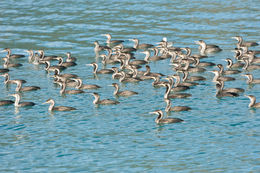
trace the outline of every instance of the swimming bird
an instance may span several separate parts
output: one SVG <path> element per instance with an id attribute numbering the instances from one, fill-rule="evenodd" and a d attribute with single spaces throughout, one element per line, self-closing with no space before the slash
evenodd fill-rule
<path id="1" fill-rule="evenodd" d="M 250 99 L 250 105 L 249 103 L 248 107 L 253 108 L 260 108 L 260 102 L 258 103 L 256 103 L 256 97 L 252 95 L 244 95 Z"/>
<path id="2" fill-rule="evenodd" d="M 17 94 L 13 94 L 9 95 L 15 97 L 15 101 L 14 106 L 17 107 L 32 106 L 36 105 L 35 104 L 34 102 L 20 102 L 21 98 L 20 94 L 16 93 Z"/>
<path id="3" fill-rule="evenodd" d="M 29 54 L 28 59 L 29 63 L 32 63 L 34 59 L 34 51 L 32 50 L 25 50 L 25 52 L 27 52 Z"/>
<path id="4" fill-rule="evenodd" d="M 233 74 L 237 74 L 242 72 L 243 71 L 229 69 L 225 70 L 224 69 L 223 65 L 221 64 L 217 64 L 217 66 L 219 69 L 219 73 L 220 75 Z"/>
<path id="5" fill-rule="evenodd" d="M 175 82 L 174 87 L 178 86 L 179 88 L 179 86 L 190 87 L 194 86 L 199 85 L 199 83 L 188 81 L 189 82 L 183 81 L 181 83 L 181 79 L 179 75 L 177 74 L 171 76 L 174 78 L 175 78 L 176 81 Z M 182 70 L 181 72 L 185 75 Z M 187 74 L 186 74 L 187 76 L 189 75 Z M 184 79 L 186 78 L 185 76 Z M 178 70 L 177 72 L 179 72 Z"/>
<path id="6" fill-rule="evenodd" d="M 111 34 L 102 34 L 102 35 L 107 37 L 107 38 L 106 42 L 109 47 L 112 47 L 119 44 L 124 42 L 124 40 L 111 40 L 112 36 L 111 38 Z"/>
<path id="7" fill-rule="evenodd" d="M 253 75 L 251 74 L 246 74 L 241 76 L 246 76 L 248 78 L 247 83 L 248 84 L 260 84 L 260 78 L 258 79 L 254 79 Z"/>
<path id="8" fill-rule="evenodd" d="M 188 71 L 192 73 L 201 72 L 207 71 L 206 70 L 206 69 L 202 67 L 198 67 L 194 66 L 196 67 L 191 67 L 190 65 L 190 61 L 187 59 L 183 59 L 182 58 L 181 63 L 184 63 L 186 65 L 182 68 L 178 70 L 181 70 Z"/>
<path id="9" fill-rule="evenodd" d="M 152 56 L 150 55 L 150 51 L 149 50 L 145 50 L 145 51 L 139 53 L 142 53 L 146 55 L 147 56 L 143 59 L 150 61 L 155 61 L 161 60 L 165 59 L 160 56 Z"/>
<path id="10" fill-rule="evenodd" d="M 42 104 L 50 104 L 49 108 L 47 109 L 50 111 L 69 111 L 76 110 L 76 108 L 65 106 L 53 106 L 55 105 L 55 101 L 52 99 L 48 99 L 47 101 Z"/>
<path id="11" fill-rule="evenodd" d="M 94 93 L 91 94 L 95 97 L 95 98 L 93 102 L 93 104 L 98 105 L 100 104 L 103 105 L 117 104 L 121 103 L 120 102 L 113 100 L 108 99 L 100 100 L 100 98 L 99 94 L 94 92 Z"/>
<path id="12" fill-rule="evenodd" d="M 112 59 L 108 58 L 110 57 L 104 54 L 101 54 L 100 56 L 102 59 L 102 61 L 101 61 L 103 65 L 109 64 L 113 64 L 121 62 L 119 61 L 121 60 L 117 59 L 117 56 Z"/>
<path id="13" fill-rule="evenodd" d="M 126 97 L 138 94 L 137 92 L 127 90 L 121 91 L 118 90 L 120 89 L 118 84 L 116 83 L 112 83 L 112 85 L 109 85 L 115 87 L 115 90 L 113 94 L 116 96 L 121 96 Z"/>
<path id="14" fill-rule="evenodd" d="M 61 95 L 66 94 L 77 94 L 86 93 L 82 90 L 66 90 L 66 81 L 63 82 L 59 83 L 58 83 L 61 87 L 60 93 Z"/>
<path id="15" fill-rule="evenodd" d="M 143 74 L 145 76 L 149 76 L 160 77 L 165 76 L 165 75 L 161 73 L 157 73 L 151 72 L 151 69 L 149 65 L 147 65 L 145 66 L 146 70 Z"/>
<path id="16" fill-rule="evenodd" d="M 176 111 L 174 112 L 187 111 L 191 110 L 191 108 L 187 106 L 177 106 L 171 107 L 172 105 L 171 100 L 167 99 L 165 99 L 166 105 L 165 112 Z"/>
<path id="17" fill-rule="evenodd" d="M 244 66 L 244 64 L 239 62 L 235 63 L 233 63 L 233 61 L 229 58 L 226 59 L 226 60 L 228 64 L 227 65 L 227 69 L 238 68 L 240 68 Z"/>
<path id="18" fill-rule="evenodd" d="M 95 89 L 102 88 L 98 85 L 92 84 L 83 84 L 82 80 L 79 78 L 75 78 L 77 79 L 73 79 L 77 82 L 77 85 L 74 87 L 77 89 Z"/>
<path id="19" fill-rule="evenodd" d="M 189 87 L 194 85 L 187 86 L 190 84 L 193 84 L 191 83 L 185 84 L 188 82 L 184 82 L 184 84 L 182 83 L 180 83 L 180 76 L 176 74 L 172 75 L 171 74 L 171 78 L 175 79 L 175 81 L 172 89 L 170 90 L 172 91 L 176 91 L 174 92 L 179 91 L 184 91 L 191 88 Z"/>
<path id="20" fill-rule="evenodd" d="M 56 57 L 58 58 L 54 58 L 59 61 L 58 66 L 62 66 L 67 67 L 75 66 L 78 65 L 74 62 L 64 62 L 63 58 L 61 57 Z"/>
<path id="21" fill-rule="evenodd" d="M 217 91 L 216 93 L 216 97 L 220 98 L 221 97 L 235 97 L 239 96 L 239 94 L 234 92 L 230 92 L 228 91 L 226 92 L 222 90 L 224 88 L 218 83 L 216 83 L 216 87 Z"/>
<path id="22" fill-rule="evenodd" d="M 6 48 L 1 52 L 8 52 L 7 57 L 13 59 L 17 58 L 21 58 L 25 57 L 25 55 L 19 54 L 13 54 L 11 53 L 11 49 L 10 48 Z"/>
<path id="23" fill-rule="evenodd" d="M 254 42 L 244 42 L 241 36 L 234 36 L 236 37 L 232 37 L 232 38 L 237 40 L 238 41 L 237 46 L 238 49 L 242 47 L 248 47 L 260 45 L 258 43 Z"/>
<path id="24" fill-rule="evenodd" d="M 19 81 L 23 83 L 27 83 L 25 82 L 27 81 L 18 79 L 14 80 L 10 80 L 10 75 L 7 73 L 5 73 L 1 75 L 0 76 L 6 77 L 5 78 L 4 84 L 8 84 L 15 83 L 15 81 Z"/>
<path id="25" fill-rule="evenodd" d="M 115 52 L 124 53 L 130 53 L 135 52 L 138 50 L 133 47 L 124 47 L 124 45 L 122 44 L 118 44 L 117 46 L 113 47 L 113 50 L 117 51 Z"/>
<path id="26" fill-rule="evenodd" d="M 66 67 L 61 65 L 55 65 L 51 66 L 49 61 L 44 61 L 45 65 L 45 70 L 49 72 L 50 71 L 55 71 L 56 68 L 57 70 L 57 68 L 61 71 L 66 69 Z"/>
<path id="27" fill-rule="evenodd" d="M 260 69 L 260 65 L 255 64 L 257 65 L 251 64 L 250 63 L 248 58 L 244 58 L 242 59 L 245 63 L 245 64 L 242 69 L 244 70 L 248 70 L 247 71 Z"/>
<path id="28" fill-rule="evenodd" d="M 204 55 L 205 54 L 209 53 L 213 53 L 222 51 L 221 47 L 220 49 L 219 46 L 215 45 L 211 45 L 207 44 L 202 40 L 198 40 L 200 41 L 195 41 L 196 44 L 200 45 L 199 48 L 200 54 Z"/>
<path id="29" fill-rule="evenodd" d="M 217 81 L 217 84 L 220 86 L 217 86 L 221 88 L 219 89 L 223 92 L 236 93 L 243 93 L 245 90 L 241 88 L 225 88 L 224 90 L 224 81 Z"/>
<path id="30" fill-rule="evenodd" d="M 140 44 L 139 45 L 139 40 L 136 38 L 132 39 L 128 39 L 134 42 L 134 46 L 132 46 L 136 49 L 147 49 L 152 47 L 155 45 L 149 44 L 144 44 L 146 43 Z"/>
<path id="31" fill-rule="evenodd" d="M 201 76 L 190 76 L 189 78 L 189 71 L 183 71 L 185 70 L 181 71 L 183 74 L 183 79 L 182 77 L 183 82 L 187 82 L 200 81 L 204 81 L 207 79 L 205 77 Z"/>
<path id="32" fill-rule="evenodd" d="M 165 118 L 163 119 L 164 114 L 163 113 L 161 110 L 157 110 L 153 112 L 150 112 L 150 114 L 157 114 L 158 116 L 155 120 L 155 121 L 157 124 L 161 124 L 176 123 L 183 122 L 183 120 L 179 118 Z"/>
<path id="33" fill-rule="evenodd" d="M 55 69 L 54 70 L 54 76 L 60 76 L 58 77 L 68 78 L 66 79 L 71 78 L 78 78 L 78 75 L 74 74 L 65 74 L 67 73 L 62 74 L 61 75 L 60 70 L 61 69 L 57 68 Z"/>
<path id="34" fill-rule="evenodd" d="M 67 52 L 66 55 L 67 55 L 66 62 L 76 62 L 77 60 L 77 58 L 75 57 L 71 57 L 71 52 Z"/>
<path id="35" fill-rule="evenodd" d="M 119 82 L 138 82 L 143 81 L 139 78 L 135 78 L 131 77 L 127 78 L 126 75 L 127 74 L 123 71 L 122 71 L 118 73 L 122 76 L 119 78 Z"/>
<path id="36" fill-rule="evenodd" d="M 158 84 L 163 86 L 166 87 L 166 90 L 164 95 L 164 99 L 169 99 L 184 98 L 191 97 L 192 95 L 188 93 L 180 93 L 170 94 L 171 88 L 170 84 L 166 82 L 167 83 L 164 83 Z"/>
<path id="37" fill-rule="evenodd" d="M 6 58 L 1 58 L 5 61 L 3 65 L 4 68 L 16 67 L 20 67 L 23 65 L 19 63 L 12 64 L 10 63 L 9 58 L 5 57 Z"/>
<path id="38" fill-rule="evenodd" d="M 94 42 L 95 46 L 94 51 L 97 55 L 100 51 L 108 50 L 106 49 L 112 49 L 110 47 L 106 46 L 101 46 L 98 41 L 96 41 Z"/>
<path id="39" fill-rule="evenodd" d="M 58 58 L 57 57 L 56 55 L 50 55 L 46 56 L 45 53 L 45 51 L 43 50 L 38 50 L 39 55 L 40 53 L 39 60 L 42 61 L 51 61 L 56 59 L 54 58 Z"/>
<path id="40" fill-rule="evenodd" d="M 160 81 L 160 77 L 158 76 L 150 76 L 150 78 L 154 80 L 152 83 L 153 88 L 154 87 L 159 87 L 164 85 L 160 85 L 166 82 L 164 81 Z"/>
<path id="41" fill-rule="evenodd" d="M 22 82 L 18 80 L 15 80 L 14 83 L 18 85 L 17 86 L 15 90 L 17 92 L 32 91 L 38 90 L 41 88 L 37 86 L 28 86 L 22 87 Z"/>
<path id="42" fill-rule="evenodd" d="M 96 74 L 111 74 L 115 72 L 111 69 L 102 69 L 98 71 L 98 64 L 93 62 L 94 63 L 88 64 L 85 65 L 89 66 L 93 66 L 93 73 Z"/>
<path id="43" fill-rule="evenodd" d="M 197 57 L 191 57 L 194 61 L 194 66 L 197 67 L 203 67 L 214 66 L 217 64 L 210 62 L 201 62 L 199 58 Z"/>
<path id="44" fill-rule="evenodd" d="M 215 70 L 211 71 L 208 71 L 214 73 L 215 75 L 213 79 L 213 82 L 216 82 L 221 80 L 224 81 L 233 81 L 236 79 L 232 77 L 220 76 L 220 75 L 219 71 Z"/>

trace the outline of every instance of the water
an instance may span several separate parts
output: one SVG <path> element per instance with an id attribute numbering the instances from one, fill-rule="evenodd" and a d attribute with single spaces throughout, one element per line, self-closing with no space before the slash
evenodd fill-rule
<path id="1" fill-rule="evenodd" d="M 198 75 L 204 75 L 208 80 L 187 92 L 192 94 L 192 98 L 173 100 L 173 105 L 184 105 L 192 107 L 192 111 L 177 113 L 172 113 L 168 116 L 182 118 L 186 123 L 159 126 L 154 123 L 155 115 L 147 114 L 157 109 L 165 109 L 163 98 L 164 88 L 153 88 L 150 81 L 145 81 L 138 84 L 120 84 L 121 89 L 139 91 L 139 95 L 127 98 L 119 98 L 120 104 L 113 106 L 105 106 L 95 107 L 92 103 L 94 97 L 88 94 L 60 96 L 58 87 L 53 84 L 49 74 L 45 73 L 43 66 L 34 66 L 25 59 L 16 61 L 24 64 L 22 68 L 13 69 L 9 73 L 13 79 L 24 79 L 28 81 L 27 85 L 37 85 L 41 87 L 40 91 L 24 93 L 22 97 L 23 101 L 34 101 L 37 105 L 30 109 L 22 108 L 15 110 L 13 106 L 0 107 L 0 172 L 7 172 L 158 172 L 260 172 L 259 151 L 259 110 L 248 110 L 249 99 L 242 95 L 236 98 L 228 98 L 216 99 L 215 94 L 215 86 L 211 81 L 214 75 L 207 72 Z M 232 58 L 233 53 L 229 51 L 235 47 L 235 41 L 230 38 L 239 34 L 249 41 L 259 41 L 260 19 L 258 6 L 258 1 L 199 1 L 195 0 L 170 2 L 166 1 L 79 1 L 36 1 L 26 0 L 21 2 L 15 1 L 0 1 L 0 45 L 1 49 L 8 47 L 12 49 L 14 53 L 21 53 L 27 49 L 44 49 L 47 54 L 57 54 L 62 56 L 69 51 L 78 59 L 76 67 L 69 68 L 64 72 L 77 74 L 82 78 L 84 83 L 93 83 L 103 87 L 96 91 L 101 94 L 101 98 L 115 99 L 112 94 L 114 87 L 107 86 L 118 80 L 111 80 L 111 75 L 99 75 L 97 79 L 92 76 L 92 68 L 83 65 L 95 61 L 94 46 L 93 42 L 97 40 L 104 44 L 105 38 L 101 34 L 110 33 L 114 39 L 122 39 L 139 38 L 142 43 L 156 43 L 164 37 L 181 47 L 191 47 L 193 52 L 197 53 L 197 46 L 194 41 L 202 39 L 211 44 L 218 44 L 224 51 L 209 57 L 206 61 L 225 64 L 224 58 Z M 234 75 L 238 80 L 225 83 L 226 87 L 240 87 L 245 89 L 247 94 L 254 94 L 260 102 L 260 86 L 249 87 L 246 83 L 245 78 L 239 75 Z M 56 112 L 52 114 L 47 111 L 47 105 L 41 104 L 50 98 L 55 99 L 57 105 L 64 105 L 76 107 L 76 112 Z M 174 74 L 168 60 L 150 63 L 152 71 L 167 74 Z M 1 84 L 1 99 L 14 99 L 7 95 L 14 93 L 15 85 L 8 88 Z M 260 75 L 259 69 L 251 72 L 256 77 Z M 140 59 L 145 56 L 137 52 L 136 56 Z M 131 41 L 126 41 L 125 45 L 133 45 Z M 212 70 L 217 68 L 213 67 L 206 70 Z"/>

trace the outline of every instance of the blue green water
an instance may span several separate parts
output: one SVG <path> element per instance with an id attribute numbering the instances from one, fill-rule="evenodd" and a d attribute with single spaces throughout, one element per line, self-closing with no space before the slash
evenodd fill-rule
<path id="1" fill-rule="evenodd" d="M 186 121 L 180 124 L 156 125 L 154 121 L 156 116 L 148 113 L 158 109 L 164 110 L 166 104 L 163 100 L 164 88 L 154 88 L 149 80 L 134 84 L 120 84 L 121 89 L 137 91 L 139 95 L 127 98 L 118 98 L 119 105 L 95 107 L 92 102 L 94 97 L 87 93 L 75 95 L 60 96 L 58 87 L 52 83 L 51 74 L 47 74 L 42 65 L 37 66 L 28 63 L 27 57 L 16 62 L 22 63 L 23 67 L 12 69 L 9 73 L 12 79 L 23 79 L 28 80 L 26 86 L 35 85 L 42 87 L 39 91 L 23 93 L 22 101 L 32 101 L 37 104 L 32 108 L 20 108 L 16 110 L 14 106 L 0 107 L 0 172 L 182 172 L 260 172 L 259 144 L 260 120 L 259 116 L 260 110 L 248 109 L 249 99 L 243 96 L 232 98 L 216 99 L 215 94 L 215 84 L 211 82 L 213 77 L 212 73 L 206 72 L 201 74 L 208 79 L 187 92 L 192 94 L 191 98 L 174 100 L 172 105 L 181 105 L 190 106 L 192 111 L 177 113 L 172 112 L 169 116 L 181 118 Z M 205 61 L 225 64 L 224 58 L 233 58 L 233 54 L 230 50 L 234 49 L 236 41 L 230 38 L 239 34 L 249 41 L 260 41 L 260 15 L 257 0 L 247 1 L 200 1 L 196 0 L 188 1 L 113 1 L 69 1 L 65 0 L 53 1 L 48 0 L 42 1 L 25 0 L 21 2 L 15 1 L 0 1 L 0 46 L 1 50 L 7 47 L 11 48 L 13 52 L 25 54 L 24 50 L 31 49 L 35 50 L 42 49 L 48 54 L 54 54 L 64 56 L 69 51 L 78 58 L 77 65 L 64 71 L 77 74 L 82 78 L 84 83 L 90 83 L 102 86 L 97 92 L 104 98 L 116 99 L 113 95 L 114 88 L 107 85 L 119 81 L 111 79 L 111 75 L 99 75 L 96 79 L 92 73 L 92 68 L 84 65 L 96 61 L 93 42 L 97 40 L 103 44 L 106 38 L 100 34 L 110 33 L 114 39 L 126 39 L 125 44 L 130 46 L 134 43 L 126 40 L 133 38 L 138 38 L 143 43 L 155 44 L 164 37 L 173 42 L 175 46 L 186 47 L 191 47 L 194 53 L 198 53 L 197 46 L 194 41 L 202 39 L 211 44 L 216 44 L 223 48 L 222 52 L 209 57 Z M 225 83 L 225 87 L 240 87 L 246 89 L 245 94 L 254 94 L 260 102 L 260 86 L 248 86 L 244 77 L 239 74 L 233 76 L 238 80 Z M 61 112 L 49 113 L 47 105 L 41 104 L 52 97 L 58 105 L 74 106 L 78 110 L 71 112 Z M 175 73 L 169 63 L 169 59 L 158 62 L 149 63 L 153 72 L 160 72 L 167 75 Z M 0 99 L 14 99 L 8 95 L 14 93 L 15 85 L 6 88 L 1 81 L 0 88 Z M 136 57 L 141 60 L 145 56 L 137 52 Z M 259 77 L 260 71 L 255 69 L 252 74 Z M 6 53 L 1 52 L 1 57 L 5 57 Z M 212 70 L 217 68 L 213 67 L 206 70 Z M 113 67 L 107 64 L 107 68 Z"/>

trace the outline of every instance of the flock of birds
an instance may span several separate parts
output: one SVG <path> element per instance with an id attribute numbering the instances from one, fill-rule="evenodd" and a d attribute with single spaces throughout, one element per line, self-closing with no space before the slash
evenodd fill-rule
<path id="1" fill-rule="evenodd" d="M 113 67 L 109 69 L 98 69 L 98 63 L 85 64 L 88 66 L 93 66 L 93 74 L 111 74 L 113 79 L 117 79 L 121 82 L 140 82 L 144 80 L 153 80 L 151 85 L 155 87 L 165 87 L 164 100 L 166 104 L 165 112 L 176 111 L 188 111 L 193 109 L 187 106 L 176 106 L 172 107 L 171 99 L 184 98 L 191 97 L 191 94 L 183 92 L 199 85 L 198 81 L 203 81 L 207 79 L 202 76 L 190 76 L 191 73 L 202 72 L 207 71 L 207 67 L 211 66 L 215 66 L 219 69 L 211 71 L 215 76 L 212 81 L 216 83 L 216 97 L 235 97 L 244 92 L 243 88 L 224 88 L 225 81 L 232 81 L 236 79 L 227 75 L 237 74 L 242 72 L 247 79 L 248 85 L 256 84 L 260 84 L 260 79 L 256 79 L 248 71 L 260 69 L 260 57 L 256 56 L 260 51 L 248 49 L 252 46 L 257 46 L 258 42 L 244 42 L 241 36 L 231 37 L 237 40 L 236 48 L 233 50 L 235 53 L 235 59 L 226 58 L 227 66 L 225 70 L 223 65 L 200 60 L 209 57 L 206 55 L 222 51 L 219 46 L 206 44 L 203 40 L 195 41 L 199 46 L 199 54 L 192 54 L 190 47 L 180 48 L 175 46 L 164 37 L 156 46 L 151 44 L 140 44 L 138 39 L 129 39 L 134 42 L 134 47 L 124 47 L 124 40 L 112 40 L 110 34 L 104 34 L 107 38 L 106 45 L 100 45 L 98 41 L 94 42 L 95 46 L 94 51 L 97 58 L 102 58 L 102 65 L 111 64 L 119 64 L 118 67 Z M 29 63 L 36 65 L 42 64 L 45 65 L 45 70 L 53 73 L 53 82 L 60 85 L 60 94 L 78 94 L 83 93 L 87 90 L 98 89 L 102 87 L 94 84 L 83 84 L 83 81 L 76 74 L 62 73 L 62 71 L 72 66 L 76 66 L 77 59 L 68 52 L 66 60 L 60 56 L 46 56 L 43 50 L 34 51 L 32 50 L 27 50 Z M 17 68 L 23 65 L 19 63 L 15 63 L 16 58 L 17 59 L 26 57 L 22 54 L 12 54 L 10 48 L 6 48 L 1 52 L 7 52 L 7 54 L 2 60 L 4 61 L 3 68 L 0 69 L 1 76 L 5 78 L 4 85 L 16 84 L 15 94 L 9 95 L 15 97 L 15 101 L 9 100 L 0 100 L 0 106 L 4 106 L 14 104 L 15 107 L 34 106 L 34 102 L 20 102 L 21 98 L 20 93 L 42 89 L 37 86 L 22 86 L 27 81 L 19 79 L 11 79 L 8 73 L 10 68 Z M 166 76 L 165 74 L 151 72 L 149 63 L 153 61 L 165 60 L 169 59 L 170 63 L 173 67 L 175 74 Z M 162 110 L 156 110 L 150 114 L 157 114 L 156 123 L 173 123 L 182 122 L 183 120 L 179 118 L 164 118 L 164 114 Z M 114 96 L 119 97 L 128 97 L 139 94 L 138 92 L 126 90 L 120 91 L 119 83 L 112 83 L 111 86 L 115 88 Z M 71 111 L 76 110 L 76 108 L 65 106 L 55 106 L 55 100 L 49 99 L 43 104 L 49 104 L 48 111 Z M 101 100 L 100 95 L 96 92 L 90 92 L 94 97 L 93 104 L 100 105 L 119 104 L 120 102 L 116 100 L 107 99 Z M 256 103 L 256 98 L 252 95 L 244 95 L 250 99 L 249 108 L 260 108 L 260 103 Z M 145 55 L 144 59 L 136 59 L 135 54 L 138 50 Z M 137 70 L 145 65 L 146 71 Z M 50 63 L 55 61 L 58 61 L 55 66 Z M 66 89 L 70 87 L 74 89 Z"/>

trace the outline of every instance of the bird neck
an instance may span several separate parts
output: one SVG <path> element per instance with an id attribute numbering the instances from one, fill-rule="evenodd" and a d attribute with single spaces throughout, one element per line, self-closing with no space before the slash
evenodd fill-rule
<path id="1" fill-rule="evenodd" d="M 174 87 L 177 87 L 180 83 L 180 77 L 178 76 L 176 76 L 175 79 Z"/>
<path id="2" fill-rule="evenodd" d="M 251 83 L 253 80 L 253 76 L 251 75 L 247 75 L 248 81 L 247 79 L 247 83 Z"/>
<path id="3" fill-rule="evenodd" d="M 186 60 L 184 61 L 185 65 L 183 69 L 186 71 L 188 70 L 190 63 L 188 60 Z"/>
<path id="4" fill-rule="evenodd" d="M 49 106 L 48 110 L 51 111 L 53 110 L 55 104 L 54 100 L 51 100 L 50 106 Z"/>
<path id="5" fill-rule="evenodd" d="M 18 95 L 15 95 L 15 101 L 14 105 L 17 106 L 19 106 L 20 99 L 20 95 L 16 94 Z"/>
<path id="6" fill-rule="evenodd" d="M 183 79 L 182 79 L 184 83 L 187 79 L 189 74 L 188 71 L 183 71 Z"/>
<path id="7" fill-rule="evenodd" d="M 228 69 L 232 68 L 233 63 L 232 60 L 227 60 L 227 64 L 228 62 L 227 67 Z"/>
<path id="8" fill-rule="evenodd" d="M 215 75 L 213 79 L 213 82 L 217 82 L 217 78 L 218 79 L 220 75 L 219 72 L 214 73 Z"/>
<path id="9" fill-rule="evenodd" d="M 98 95 L 94 95 L 95 99 L 94 99 L 93 103 L 96 104 L 99 102 L 100 96 Z"/>
<path id="10" fill-rule="evenodd" d="M 249 60 L 248 59 L 244 59 L 245 64 L 242 69 L 247 70 L 247 69 L 249 66 Z"/>
<path id="11" fill-rule="evenodd" d="M 149 75 L 151 70 L 150 67 L 149 68 L 147 65 L 146 70 L 144 74 L 144 76 L 148 75 L 148 73 Z"/>
<path id="12" fill-rule="evenodd" d="M 139 40 L 134 40 L 134 46 L 133 46 L 136 50 L 139 44 Z"/>
<path id="13" fill-rule="evenodd" d="M 163 117 L 162 113 L 160 112 L 158 112 L 158 115 L 155 121 L 157 124 L 158 124 Z"/>
<path id="14" fill-rule="evenodd" d="M 17 86 L 15 90 L 17 92 L 19 92 L 21 90 L 22 84 L 21 82 L 17 82 Z"/>
<path id="15" fill-rule="evenodd" d="M 219 66 L 219 74 L 223 74 L 224 68 L 223 66 Z"/>
<path id="16" fill-rule="evenodd" d="M 48 71 L 50 67 L 50 63 L 47 61 L 45 61 L 45 70 L 47 70 Z"/>
<path id="17" fill-rule="evenodd" d="M 83 83 L 81 79 L 77 79 L 76 82 L 77 80 L 77 84 L 78 84 L 76 89 L 78 89 L 82 87 Z"/>
<path id="18" fill-rule="evenodd" d="M 205 54 L 206 48 L 206 43 L 203 42 L 199 45 L 201 46 L 200 52 L 203 56 Z"/>
<path id="19" fill-rule="evenodd" d="M 107 38 L 106 43 L 109 44 L 111 40 L 111 36 L 109 35 L 107 35 Z"/>
<path id="20" fill-rule="evenodd" d="M 11 49 L 7 49 L 6 52 L 7 50 L 7 56 L 10 57 L 11 55 Z"/>
<path id="21" fill-rule="evenodd" d="M 9 82 L 10 78 L 11 77 L 7 74 L 6 76 L 5 74 L 5 79 L 4 83 L 7 84 Z"/>
<path id="22" fill-rule="evenodd" d="M 97 64 L 93 64 L 93 73 L 96 74 L 97 73 L 98 65 Z"/>
<path id="23" fill-rule="evenodd" d="M 125 73 L 122 71 L 120 74 L 121 76 L 119 80 L 121 83 L 125 78 Z"/>
<path id="24" fill-rule="evenodd" d="M 7 58 L 6 58 L 3 60 L 5 61 L 3 65 L 5 67 L 3 68 L 8 68 L 9 63 L 9 59 Z"/>
<path id="25" fill-rule="evenodd" d="M 238 37 L 238 41 L 237 46 L 239 49 L 241 46 L 243 41 L 242 37 Z"/>
<path id="26" fill-rule="evenodd" d="M 166 90 L 164 95 L 164 99 L 168 99 L 171 88 L 170 89 L 170 84 L 166 84 Z"/>
<path id="27" fill-rule="evenodd" d="M 60 56 L 58 65 L 61 66 L 63 63 L 63 57 L 62 59 Z"/>
<path id="28" fill-rule="evenodd" d="M 40 59 L 43 60 L 45 55 L 43 50 L 42 52 L 41 50 L 40 55 Z"/>
<path id="29" fill-rule="evenodd" d="M 170 100 L 168 99 L 164 100 L 166 101 L 166 105 L 165 112 L 169 112 L 171 108 L 172 105 Z"/>
<path id="30" fill-rule="evenodd" d="M 255 97 L 249 97 L 250 101 L 249 107 L 253 107 L 255 105 L 256 99 Z"/>
<path id="31" fill-rule="evenodd" d="M 66 87 L 66 83 L 64 83 L 66 82 L 62 83 L 61 90 L 60 89 L 60 94 L 64 94 L 65 92 Z"/>
<path id="32" fill-rule="evenodd" d="M 113 86 L 115 87 L 114 93 L 112 94 L 117 95 L 119 91 L 119 86 L 117 85 Z"/>
<path id="33" fill-rule="evenodd" d="M 200 62 L 199 58 L 195 58 L 193 59 L 194 61 L 194 66 L 197 67 L 198 66 Z"/>
<path id="34" fill-rule="evenodd" d="M 154 50 L 154 56 L 158 56 L 159 50 L 156 48 L 152 49 Z"/>
<path id="35" fill-rule="evenodd" d="M 171 56 L 170 61 L 172 63 L 176 60 L 177 54 L 175 52 L 171 52 L 170 55 Z"/>
<path id="36" fill-rule="evenodd" d="M 143 59 L 148 62 L 150 57 L 150 52 L 148 51 L 147 50 L 145 58 Z"/>

